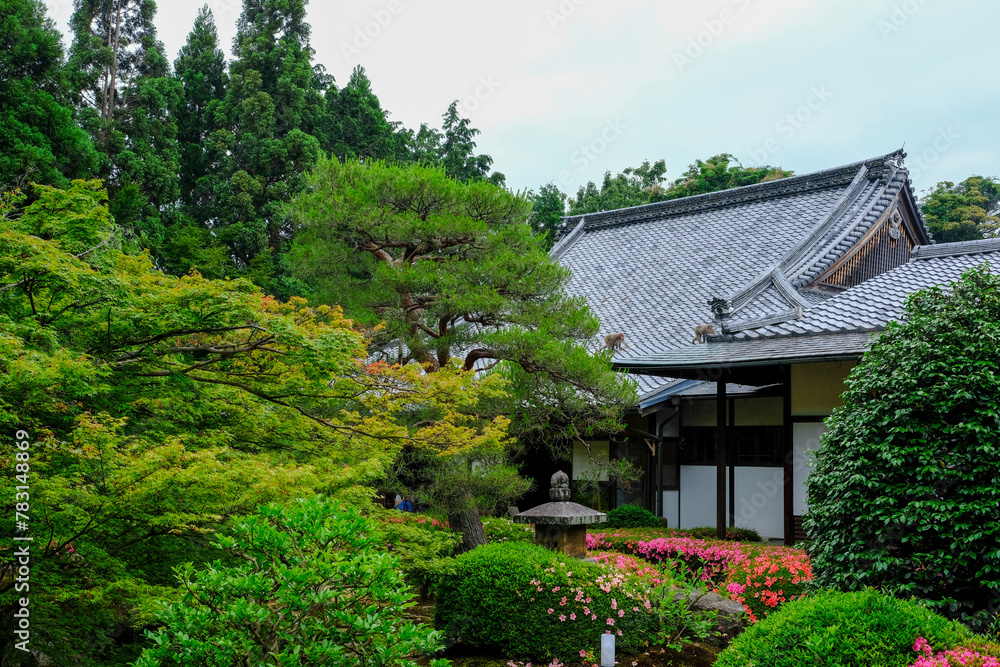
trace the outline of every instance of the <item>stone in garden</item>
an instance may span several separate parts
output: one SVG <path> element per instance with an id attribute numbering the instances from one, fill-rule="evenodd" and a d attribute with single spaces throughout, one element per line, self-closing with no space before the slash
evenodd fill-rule
<path id="1" fill-rule="evenodd" d="M 549 494 L 553 501 L 514 515 L 513 522 L 535 524 L 535 543 L 554 551 L 578 558 L 586 558 L 586 525 L 593 523 L 603 523 L 607 521 L 607 515 L 570 501 L 569 479 L 565 472 L 559 471 L 551 477 L 551 486 Z"/>
<path id="2" fill-rule="evenodd" d="M 691 609 L 695 611 L 717 611 L 716 628 L 721 634 L 720 636 L 713 636 L 706 642 L 719 647 L 725 647 L 748 626 L 749 618 L 745 608 L 741 604 L 725 598 L 714 592 L 709 592 L 694 599 Z"/>

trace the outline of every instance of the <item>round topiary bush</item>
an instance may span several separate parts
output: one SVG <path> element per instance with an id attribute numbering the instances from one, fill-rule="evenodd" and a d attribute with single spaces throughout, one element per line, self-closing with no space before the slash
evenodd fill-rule
<path id="1" fill-rule="evenodd" d="M 661 521 L 652 513 L 647 510 L 637 506 L 631 505 L 626 505 L 610 510 L 607 514 L 608 517 L 606 526 L 613 529 L 624 528 L 661 527 Z"/>
<path id="2" fill-rule="evenodd" d="M 959 282 L 911 295 L 900 322 L 890 323 L 850 375 L 842 406 L 827 421 L 829 428 L 816 455 L 816 466 L 808 481 L 809 512 L 805 523 L 815 579 L 820 586 L 852 591 L 871 586 L 904 598 L 915 596 L 925 600 L 941 613 L 965 621 L 977 630 L 989 623 L 1000 586 L 1000 342 L 1000 279 L 985 266 L 968 270 Z"/>
<path id="3" fill-rule="evenodd" d="M 932 612 L 916 602 L 901 600 L 869 589 L 864 591 L 848 593 L 826 591 L 788 603 L 779 610 L 746 630 L 720 655 L 715 667 L 800 667 L 804 665 L 835 665 L 839 667 L 909 667 L 916 658 L 913 647 L 917 637 L 923 637 L 932 645 L 939 648 L 951 648 L 971 639 L 972 635 L 964 626 Z"/>
<path id="4" fill-rule="evenodd" d="M 473 647 L 499 651 L 505 657 L 523 660 L 579 659 L 581 650 L 599 651 L 601 633 L 614 632 L 619 652 L 635 651 L 656 633 L 657 625 L 645 585 L 635 577 L 589 562 L 566 557 L 534 545 L 521 542 L 506 542 L 479 547 L 457 557 L 455 574 L 439 587 L 435 607 L 435 625 L 451 638 Z"/>

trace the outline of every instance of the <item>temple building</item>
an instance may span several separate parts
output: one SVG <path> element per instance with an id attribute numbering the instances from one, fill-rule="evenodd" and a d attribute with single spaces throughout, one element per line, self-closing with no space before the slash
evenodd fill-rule
<path id="1" fill-rule="evenodd" d="M 728 190 L 630 208 L 564 218 L 552 256 L 573 271 L 569 292 L 584 296 L 602 324 L 601 336 L 623 332 L 628 348 L 615 353 L 615 367 L 637 379 L 640 399 L 628 416 L 629 430 L 614 437 L 575 446 L 571 477 L 577 481 L 602 474 L 592 463 L 610 457 L 631 459 L 646 472 L 630 490 L 603 483 L 604 507 L 637 502 L 678 527 L 734 525 L 755 528 L 762 536 L 796 542 L 806 504 L 805 483 L 826 417 L 839 405 L 845 378 L 886 323 L 899 317 L 908 293 L 957 280 L 968 267 L 1000 259 L 1000 238 L 936 245 L 924 225 L 901 150 L 846 166 Z M 695 325 L 714 325 L 705 345 L 693 342 Z"/>

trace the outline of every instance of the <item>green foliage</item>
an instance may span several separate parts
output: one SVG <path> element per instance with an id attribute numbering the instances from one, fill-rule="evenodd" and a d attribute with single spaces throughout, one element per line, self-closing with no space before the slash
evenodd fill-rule
<path id="1" fill-rule="evenodd" d="M 488 543 L 517 542 L 535 543 L 534 529 L 533 525 L 516 523 L 505 517 L 482 517 L 483 525 Z"/>
<path id="2" fill-rule="evenodd" d="M 456 454 L 467 448 L 493 452 L 506 448 L 505 420 L 482 420 L 479 403 L 503 392 L 499 378 L 478 379 L 449 367 L 428 377 L 417 367 L 402 369 L 368 363 L 362 338 L 334 307 L 309 308 L 302 299 L 284 304 L 261 294 L 248 280 L 212 281 L 195 274 L 177 278 L 154 270 L 148 256 L 128 254 L 108 212 L 106 195 L 98 183 L 77 181 L 67 190 L 39 186 L 26 209 L 23 194 L 0 199 L 0 425 L 9 432 L 23 427 L 31 436 L 31 508 L 39 518 L 33 555 L 40 586 L 32 591 L 32 638 L 58 664 L 96 665 L 120 657 L 111 635 L 146 620 L 140 609 L 149 601 L 176 597 L 170 566 L 212 556 L 207 537 L 230 518 L 251 512 L 258 504 L 324 492 L 362 500 L 372 492 L 362 487 L 383 475 L 404 446 Z M 0 581 L 0 620 L 9 625 L 16 595 L 11 578 Z M 0 505 L 13 506 L 15 488 L 0 484 Z M 427 417 L 422 424 L 408 424 L 406 416 L 417 408 Z M 0 466 L 12 470 L 13 450 L 0 451 Z M 8 513 L 1 529 L 13 535 L 13 515 Z"/>
<path id="3" fill-rule="evenodd" d="M 1 0 L 0 5 L 0 131 L 0 190 L 12 189 L 29 181 L 52 185 L 67 185 L 68 179 L 91 177 L 97 165 L 97 154 L 85 133 L 75 122 L 60 33 L 46 13 L 45 6 L 38 0 Z"/>
<path id="4" fill-rule="evenodd" d="M 724 539 L 728 541 L 746 542 L 761 543 L 761 538 L 759 534 L 755 529 L 742 527 L 727 527 L 725 533 Z M 697 527 L 678 531 L 698 539 L 716 539 L 717 535 L 717 531 L 716 527 L 704 527 Z"/>
<path id="5" fill-rule="evenodd" d="M 570 215 L 576 215 L 618 209 L 723 190 L 791 176 L 793 172 L 767 165 L 744 168 L 732 154 L 723 153 L 704 160 L 696 160 L 683 175 L 666 187 L 662 186 L 666 172 L 665 160 L 659 160 L 652 164 L 645 160 L 639 167 L 626 169 L 613 178 L 610 172 L 606 172 L 600 189 L 592 182 L 580 187 L 575 199 L 570 200 Z"/>
<path id="6" fill-rule="evenodd" d="M 1000 280 L 985 266 L 968 270 L 957 283 L 918 292 L 908 299 L 902 321 L 890 323 L 849 377 L 842 407 L 826 420 L 830 429 L 816 455 L 816 466 L 809 478 L 809 514 L 804 526 L 810 538 L 815 579 L 821 586 L 853 591 L 870 585 L 902 597 L 914 596 L 929 601 L 949 617 L 965 619 L 974 626 L 986 623 L 1000 585 L 1000 524 L 997 520 L 1000 492 L 996 481 L 1000 473 L 1000 357 L 996 354 L 1000 333 Z"/>
<path id="7" fill-rule="evenodd" d="M 314 664 L 371 667 L 416 667 L 415 657 L 440 650 L 440 633 L 404 619 L 405 609 L 412 604 L 394 557 L 381 551 L 371 522 L 354 511 L 321 498 L 302 499 L 289 506 L 273 504 L 261 508 L 256 516 L 238 520 L 215 543 L 235 556 L 239 563 L 231 566 L 218 560 L 199 570 L 189 563 L 176 568 L 184 593 L 180 600 L 158 610 L 157 620 L 166 626 L 148 635 L 156 646 L 145 650 L 136 667 L 205 667 L 217 665 L 291 665 Z M 447 662 L 432 660 L 434 667 Z"/>
<path id="8" fill-rule="evenodd" d="M 723 190 L 768 181 L 777 180 L 791 176 L 793 172 L 768 165 L 745 168 L 732 154 L 722 153 L 703 161 L 697 159 L 681 177 L 674 181 L 660 199 L 673 199 Z"/>
<path id="9" fill-rule="evenodd" d="M 556 231 L 561 223 L 561 219 L 566 213 L 566 202 L 567 196 L 563 193 L 552 183 L 540 186 L 538 193 L 531 193 L 533 206 L 529 219 L 529 223 L 536 235 L 544 235 L 546 240 L 546 248 L 552 248 Z"/>
<path id="10" fill-rule="evenodd" d="M 452 556 L 462 537 L 440 523 L 419 514 L 392 511 L 376 514 L 381 543 L 399 560 L 399 567 L 407 583 L 425 593 L 430 591 L 444 578 L 454 574 L 454 560 Z"/>
<path id="11" fill-rule="evenodd" d="M 973 175 L 956 185 L 951 182 L 941 182 L 921 200 L 921 209 L 928 227 L 938 243 L 980 239 L 986 236 L 996 237 L 1000 231 L 1000 179 Z"/>
<path id="12" fill-rule="evenodd" d="M 638 167 L 626 169 L 613 178 L 610 171 L 606 172 L 600 189 L 592 182 L 580 187 L 575 198 L 569 201 L 570 215 L 576 215 L 636 206 L 659 200 L 666 169 L 665 160 L 659 160 L 652 164 L 647 160 Z"/>
<path id="13" fill-rule="evenodd" d="M 621 632 L 617 639 L 618 651 L 636 651 L 648 641 L 656 629 L 656 619 L 641 581 L 595 564 L 563 556 L 534 545 L 517 542 L 507 542 L 480 547 L 456 558 L 456 575 L 440 585 L 437 599 L 435 625 L 470 646 L 497 650 L 510 658 L 534 660 L 566 659 L 578 657 L 581 650 L 598 650 L 604 631 Z"/>
<path id="14" fill-rule="evenodd" d="M 670 568 L 661 566 L 659 574 L 660 580 L 651 592 L 653 611 L 658 621 L 656 643 L 659 647 L 681 651 L 686 642 L 707 640 L 719 632 L 716 629 L 717 611 L 695 611 L 693 606 L 699 598 L 708 592 L 708 586 L 697 577 L 687 578 L 676 576 Z"/>
<path id="15" fill-rule="evenodd" d="M 744 631 L 718 659 L 716 667 L 799 667 L 803 665 L 836 665 L 840 667 L 908 667 L 916 658 L 912 648 L 917 637 L 925 637 L 934 647 L 951 648 L 969 639 L 970 635 L 961 625 L 947 620 L 914 602 L 901 600 L 869 590 L 850 593 L 825 591 L 793 601 Z"/>
<path id="16" fill-rule="evenodd" d="M 659 519 L 651 512 L 643 508 L 633 505 L 624 505 L 609 511 L 606 525 L 608 529 L 623 528 L 629 528 L 658 527 L 661 525 Z"/>

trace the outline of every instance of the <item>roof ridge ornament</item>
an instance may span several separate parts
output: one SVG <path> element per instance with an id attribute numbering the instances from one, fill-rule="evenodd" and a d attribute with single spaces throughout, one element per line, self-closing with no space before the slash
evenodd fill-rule
<path id="1" fill-rule="evenodd" d="M 714 297 L 707 302 L 716 320 L 727 320 L 731 316 L 733 309 L 732 301 L 724 298 Z"/>

